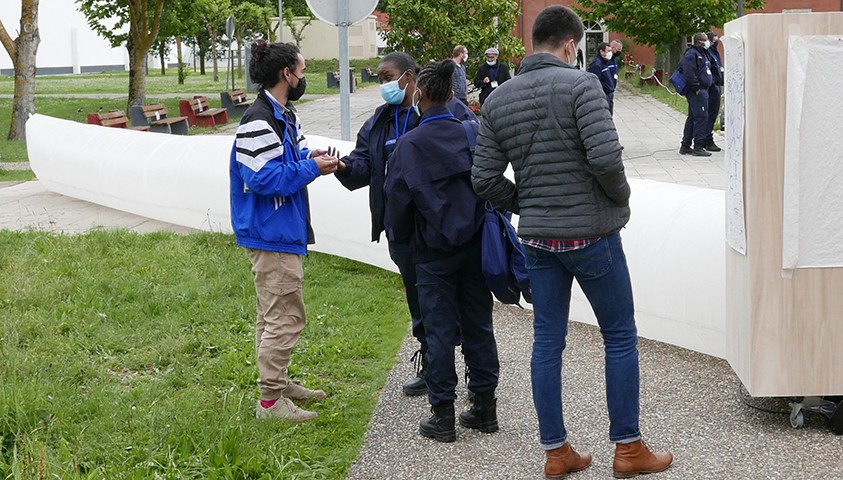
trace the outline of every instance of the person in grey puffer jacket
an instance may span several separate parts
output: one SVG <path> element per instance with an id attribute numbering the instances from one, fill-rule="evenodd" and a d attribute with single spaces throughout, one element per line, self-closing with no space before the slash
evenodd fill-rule
<path id="1" fill-rule="evenodd" d="M 536 18 L 532 33 L 535 54 L 525 57 L 518 75 L 493 91 L 484 104 L 472 173 L 472 184 L 477 194 L 496 205 L 520 214 L 518 232 L 521 239 L 531 283 L 534 312 L 534 340 L 531 364 L 533 397 L 539 423 L 540 443 L 546 452 L 545 477 L 560 478 L 567 473 L 587 468 L 591 463 L 591 454 L 575 452 L 567 441 L 561 398 L 561 373 L 573 279 L 578 282 L 595 312 L 603 337 L 606 355 L 606 390 L 610 423 L 609 439 L 616 444 L 613 469 L 616 477 L 621 478 L 666 470 L 672 462 L 672 454 L 652 452 L 641 440 L 639 425 L 639 372 L 637 338 L 630 276 L 618 231 L 628 222 L 630 189 L 625 176 L 619 141 L 600 82 L 594 75 L 576 69 L 576 46 L 584 36 L 583 22 L 570 8 L 556 5 L 545 8 Z M 510 163 L 516 176 L 514 184 L 503 175 Z"/>

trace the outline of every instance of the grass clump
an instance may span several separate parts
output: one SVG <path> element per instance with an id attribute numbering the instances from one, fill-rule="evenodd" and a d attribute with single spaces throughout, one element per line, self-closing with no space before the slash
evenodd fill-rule
<path id="1" fill-rule="evenodd" d="M 75 237 L 38 232 L 0 232 L 0 381 L 0 478 L 343 478 L 358 452 L 377 397 L 408 327 L 399 276 L 337 257 L 312 253 L 305 261 L 305 298 L 309 322 L 293 354 L 290 377 L 327 392 L 330 397 L 313 408 L 321 414 L 317 421 L 301 425 L 254 421 L 257 370 L 254 364 L 254 291 L 248 258 L 228 235 L 201 233 L 185 236 L 167 233 L 139 234 L 102 230 Z"/>

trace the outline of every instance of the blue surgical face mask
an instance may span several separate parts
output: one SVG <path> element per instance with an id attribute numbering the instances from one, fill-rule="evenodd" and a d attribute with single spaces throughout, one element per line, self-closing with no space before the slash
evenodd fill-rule
<path id="1" fill-rule="evenodd" d="M 391 105 L 399 105 L 404 101 L 406 86 L 402 89 L 399 85 L 399 82 L 407 72 L 404 72 L 398 79 L 381 84 L 380 89 L 381 95 L 385 102 Z"/>
<path id="2" fill-rule="evenodd" d="M 569 62 L 566 61 L 565 63 L 569 66 L 575 69 L 577 68 L 578 64 L 576 57 L 576 54 L 574 54 L 573 57 L 573 61 Z M 567 56 L 567 51 L 566 54 Z"/>
<path id="3" fill-rule="evenodd" d="M 486 64 L 490 66 L 495 66 L 497 62 L 496 60 L 492 61 L 488 61 L 487 59 Z"/>
<path id="4" fill-rule="evenodd" d="M 708 40 L 707 39 L 704 43 L 703 48 L 707 50 L 708 49 L 710 48 L 711 44 L 712 43 Z"/>

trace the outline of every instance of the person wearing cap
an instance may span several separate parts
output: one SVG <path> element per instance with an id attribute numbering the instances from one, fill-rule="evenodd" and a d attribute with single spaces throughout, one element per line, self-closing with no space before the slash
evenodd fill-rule
<path id="1" fill-rule="evenodd" d="M 481 107 L 489 95 L 501 84 L 511 79 L 509 68 L 506 64 L 498 61 L 499 52 L 497 48 L 491 47 L 485 51 L 486 62 L 478 67 L 474 82 L 474 86 L 480 89 L 479 100 Z"/>

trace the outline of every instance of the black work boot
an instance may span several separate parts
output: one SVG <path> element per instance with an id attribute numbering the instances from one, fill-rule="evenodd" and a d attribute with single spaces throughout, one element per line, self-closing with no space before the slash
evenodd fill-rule
<path id="1" fill-rule="evenodd" d="M 419 431 L 422 436 L 434 439 L 439 442 L 453 442 L 456 440 L 455 429 L 455 415 L 453 402 L 449 402 L 441 405 L 431 407 L 432 416 L 427 419 L 420 422 Z"/>
<path id="2" fill-rule="evenodd" d="M 498 431 L 499 427 L 496 412 L 496 399 L 494 395 L 494 391 L 475 394 L 474 405 L 468 410 L 459 414 L 459 422 L 461 426 L 478 430 L 485 433 L 492 433 Z"/>
<path id="3" fill-rule="evenodd" d="M 710 141 L 707 141 L 704 148 L 708 151 L 711 152 L 719 152 L 723 150 L 712 140 L 708 140 Z"/>
<path id="4" fill-rule="evenodd" d="M 425 378 L 427 363 L 421 350 L 417 350 L 414 354 L 411 361 L 413 361 L 416 368 L 416 377 L 406 382 L 402 387 L 403 393 L 408 396 L 417 396 L 425 394 L 428 392 Z"/>
<path id="5" fill-rule="evenodd" d="M 690 154 L 691 154 L 693 150 L 692 149 L 690 145 L 685 145 L 683 144 L 680 146 L 679 153 L 683 155 Z"/>
<path id="6" fill-rule="evenodd" d="M 694 150 L 693 148 L 692 154 L 693 156 L 702 157 L 710 157 L 712 154 L 708 151 L 701 145 L 695 145 Z"/>

